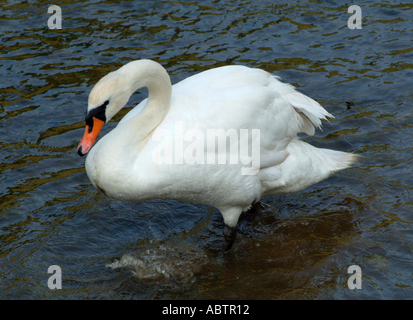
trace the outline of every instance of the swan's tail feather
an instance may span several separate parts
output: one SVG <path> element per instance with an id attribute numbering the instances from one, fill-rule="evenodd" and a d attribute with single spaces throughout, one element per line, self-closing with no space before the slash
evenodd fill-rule
<path id="1" fill-rule="evenodd" d="M 328 149 L 315 147 L 303 141 L 297 139 L 290 142 L 288 149 L 292 154 L 296 155 L 298 161 L 306 157 L 311 158 L 311 166 L 317 167 L 320 171 L 329 176 L 339 171 L 347 168 L 351 166 L 359 157 L 358 155 L 350 153 Z"/>
<path id="2" fill-rule="evenodd" d="M 339 151 L 332 150 L 328 149 L 323 149 L 319 148 L 319 157 L 324 159 L 323 164 L 329 171 L 333 174 L 341 170 L 348 168 L 358 160 L 360 156 L 356 154 Z"/>
<path id="3" fill-rule="evenodd" d="M 359 157 L 358 155 L 350 153 L 315 147 L 303 141 L 297 139 L 292 141 L 291 141 L 287 149 L 290 153 L 290 155 L 285 162 L 281 164 L 281 171 L 286 174 L 284 177 L 285 182 L 291 186 L 289 192 L 293 192 L 301 190 L 325 179 L 338 172 L 351 166 Z"/>
<path id="4" fill-rule="evenodd" d="M 287 148 L 290 155 L 283 163 L 276 167 L 280 172 L 277 176 L 266 167 L 259 176 L 264 187 L 264 194 L 283 194 L 297 192 L 309 187 L 331 176 L 339 171 L 349 167 L 358 160 L 359 156 L 355 154 L 327 149 L 317 148 L 305 142 L 296 139 L 291 141 Z"/>

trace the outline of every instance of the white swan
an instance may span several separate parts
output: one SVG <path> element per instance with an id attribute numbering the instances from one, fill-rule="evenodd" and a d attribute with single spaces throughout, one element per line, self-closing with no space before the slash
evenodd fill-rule
<path id="1" fill-rule="evenodd" d="M 78 147 L 78 153 L 83 156 L 90 150 L 86 163 L 87 174 L 94 186 L 108 196 L 121 200 L 172 199 L 209 205 L 220 209 L 225 223 L 225 250 L 230 248 L 236 236 L 236 227 L 240 214 L 265 195 L 282 194 L 299 191 L 312 185 L 351 165 L 356 159 L 356 155 L 332 150 L 316 148 L 297 139 L 297 133 L 304 132 L 313 136 L 316 127 L 321 127 L 321 120 L 332 116 L 315 101 L 295 90 L 293 86 L 280 82 L 278 78 L 262 70 L 239 66 L 229 66 L 212 69 L 190 77 L 172 86 L 166 70 L 159 64 L 150 60 L 137 60 L 129 63 L 103 77 L 90 92 L 88 103 L 85 133 Z M 149 96 L 126 115 L 113 130 L 91 148 L 102 126 L 112 118 L 127 102 L 132 93 L 142 87 L 148 87 Z M 249 156 L 253 150 L 254 143 L 259 143 L 259 164 L 254 166 L 252 158 L 249 164 L 244 161 L 247 157 L 231 158 L 245 141 L 241 141 L 241 129 L 248 129 Z M 224 152 L 215 145 L 209 145 L 206 139 L 212 128 L 228 134 L 235 131 L 239 136 L 237 141 L 227 140 Z M 196 152 L 198 161 L 182 161 L 184 152 L 189 160 Z M 216 165 L 207 160 L 219 153 L 221 158 L 213 159 Z M 259 141 L 253 134 L 252 129 L 259 129 Z M 164 133 L 170 133 L 169 141 Z M 245 173 L 245 168 L 253 170 Z M 163 155 L 164 163 L 159 162 Z M 172 154 L 172 160 L 166 158 Z"/>

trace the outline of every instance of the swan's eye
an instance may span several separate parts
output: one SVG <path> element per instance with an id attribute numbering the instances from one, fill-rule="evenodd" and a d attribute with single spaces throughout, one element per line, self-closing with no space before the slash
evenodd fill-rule
<path id="1" fill-rule="evenodd" d="M 106 122 L 106 114 L 105 116 L 106 111 L 106 107 L 109 103 L 109 100 L 107 100 L 101 105 L 89 111 L 86 115 L 85 122 L 87 123 L 85 124 L 89 126 L 89 133 L 92 132 L 93 126 L 93 117 L 94 117 L 103 121 Z"/>

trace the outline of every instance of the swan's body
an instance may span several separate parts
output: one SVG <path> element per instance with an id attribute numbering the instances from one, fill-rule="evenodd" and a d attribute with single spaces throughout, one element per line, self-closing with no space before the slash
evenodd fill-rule
<path id="1" fill-rule="evenodd" d="M 219 67 L 190 77 L 172 86 L 164 68 L 151 60 L 138 60 L 130 63 L 102 78 L 93 89 L 89 97 L 88 118 L 89 127 L 99 122 L 100 126 L 90 139 L 94 140 L 101 126 L 124 106 L 132 93 L 140 87 L 148 86 L 149 98 L 143 101 L 126 115 L 115 129 L 101 139 L 91 150 L 86 161 L 86 171 L 93 184 L 111 198 L 126 200 L 140 200 L 164 198 L 204 204 L 216 207 L 221 211 L 226 225 L 235 228 L 240 214 L 265 195 L 295 192 L 308 187 L 351 165 L 355 160 L 355 155 L 326 149 L 319 149 L 299 140 L 296 135 L 300 132 L 314 135 L 314 126 L 320 127 L 322 118 L 333 117 L 316 102 L 298 92 L 290 85 L 282 83 L 275 77 L 262 70 L 239 66 Z M 240 137 L 240 129 L 249 129 L 249 145 L 253 145 L 251 129 L 260 129 L 260 164 L 256 174 L 242 174 L 242 169 L 250 166 L 243 163 L 208 164 L 206 153 L 211 151 L 205 139 L 204 163 L 180 164 L 176 154 L 186 150 L 196 138 L 184 140 L 179 132 L 185 133 L 194 128 L 206 138 L 210 129 L 236 130 Z M 161 142 L 154 139 L 162 132 L 171 132 L 173 161 L 170 165 L 153 160 Z M 79 153 L 83 156 L 91 147 L 93 141 L 86 143 L 88 128 L 79 147 Z"/>

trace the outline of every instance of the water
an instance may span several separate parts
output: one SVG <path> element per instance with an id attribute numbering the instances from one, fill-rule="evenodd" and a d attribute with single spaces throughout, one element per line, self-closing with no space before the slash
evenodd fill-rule
<path id="1" fill-rule="evenodd" d="M 60 1 L 63 18 L 61 31 L 47 29 L 48 7 L 35 0 L 25 2 L 6 0 L 1 3 L 0 82 L 0 299 L 367 299 L 413 299 L 413 292 L 412 159 L 412 105 L 413 51 L 412 32 L 413 6 L 410 1 L 357 1 L 362 10 L 362 30 L 347 28 L 349 2 L 342 1 L 93 1 Z M 316 146 L 357 153 L 363 158 L 353 167 L 299 193 L 265 198 L 266 210 L 255 216 L 244 214 L 240 220 L 238 237 L 231 252 L 221 258 L 223 221 L 216 209 L 201 205 L 155 200 L 136 203 L 117 201 L 106 197 L 93 188 L 84 171 L 84 159 L 76 155 L 76 147 L 83 133 L 87 97 L 93 85 L 105 74 L 132 60 L 149 58 L 159 62 L 168 70 L 173 83 L 203 70 L 230 64 L 240 64 L 261 68 L 278 75 L 321 103 L 335 117 L 311 138 L 301 137 Z M 132 96 L 128 106 L 103 129 L 102 136 L 110 131 L 131 107 L 146 97 L 146 90 L 141 90 Z M 60 265 L 63 290 L 50 290 L 47 285 L 49 265 Z M 347 268 L 356 264 L 362 269 L 362 290 L 349 290 Z M 146 273 L 154 276 L 145 279 L 129 264 L 120 261 L 142 261 Z"/>

